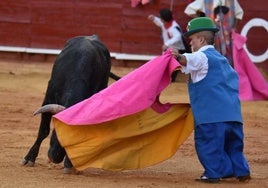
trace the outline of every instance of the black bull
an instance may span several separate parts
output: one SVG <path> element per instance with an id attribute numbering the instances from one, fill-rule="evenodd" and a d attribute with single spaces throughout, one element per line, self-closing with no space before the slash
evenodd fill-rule
<path id="1" fill-rule="evenodd" d="M 80 37 L 75 37 L 66 42 L 66 45 L 58 56 L 54 64 L 43 103 L 42 106 L 49 104 L 58 104 L 67 108 L 89 97 L 107 87 L 109 78 L 110 77 L 116 80 L 120 78 L 110 72 L 111 66 L 110 52 L 103 43 L 99 40 L 97 36 L 93 35 L 94 36 Z M 53 113 L 49 112 L 46 112 L 41 114 L 41 120 L 37 138 L 22 162 L 23 165 L 29 166 L 33 166 L 38 155 L 42 141 L 50 134 L 50 124 Z M 52 162 L 57 163 L 64 161 L 64 168 L 71 168 L 72 165 L 65 151 L 58 142 L 55 130 L 53 130 L 51 135 L 50 146 L 48 153 L 48 156 Z"/>

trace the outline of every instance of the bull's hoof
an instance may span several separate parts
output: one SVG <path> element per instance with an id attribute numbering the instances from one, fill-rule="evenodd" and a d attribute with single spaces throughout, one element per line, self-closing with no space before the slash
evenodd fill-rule
<path id="1" fill-rule="evenodd" d="M 36 163 L 25 159 L 23 159 L 21 163 L 21 165 L 29 167 L 33 167 L 35 164 Z"/>
<path id="2" fill-rule="evenodd" d="M 82 173 L 82 172 L 77 170 L 74 168 L 68 168 L 64 167 L 63 172 L 65 174 L 73 174 L 78 175 Z"/>

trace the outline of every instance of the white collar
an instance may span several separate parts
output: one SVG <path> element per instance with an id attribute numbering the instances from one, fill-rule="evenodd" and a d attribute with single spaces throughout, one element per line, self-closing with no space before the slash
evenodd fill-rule
<path id="1" fill-rule="evenodd" d="M 202 47 L 197 51 L 204 51 L 208 49 L 209 48 L 214 48 L 214 46 L 212 45 L 206 45 Z"/>

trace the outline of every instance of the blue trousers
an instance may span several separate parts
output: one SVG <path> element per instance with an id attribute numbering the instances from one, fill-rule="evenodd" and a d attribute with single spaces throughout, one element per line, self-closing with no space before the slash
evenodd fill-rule
<path id="1" fill-rule="evenodd" d="M 247 161 L 243 153 L 243 149 L 244 145 L 243 140 L 244 136 L 243 131 L 243 124 L 239 122 L 221 122 L 217 123 L 210 123 L 206 124 L 196 125 L 194 133 L 196 151 L 200 162 L 205 170 L 203 175 L 210 178 L 221 178 L 229 176 L 236 176 L 234 177 L 249 175 L 250 173 L 249 166 Z"/>

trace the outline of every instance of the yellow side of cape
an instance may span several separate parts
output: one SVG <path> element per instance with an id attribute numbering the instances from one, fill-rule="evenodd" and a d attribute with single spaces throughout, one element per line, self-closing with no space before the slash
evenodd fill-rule
<path id="1" fill-rule="evenodd" d="M 191 110 L 189 104 L 174 104 L 167 112 L 160 114 L 150 108 L 134 114 L 110 121 L 98 124 L 90 125 L 68 125 L 54 118 L 53 119 L 54 124 L 58 138 L 61 144 L 65 149 L 74 167 L 78 170 L 83 170 L 90 167 L 116 171 L 123 170 L 138 169 L 154 165 L 168 159 L 175 154 L 180 145 L 189 137 L 193 130 L 193 119 Z"/>

